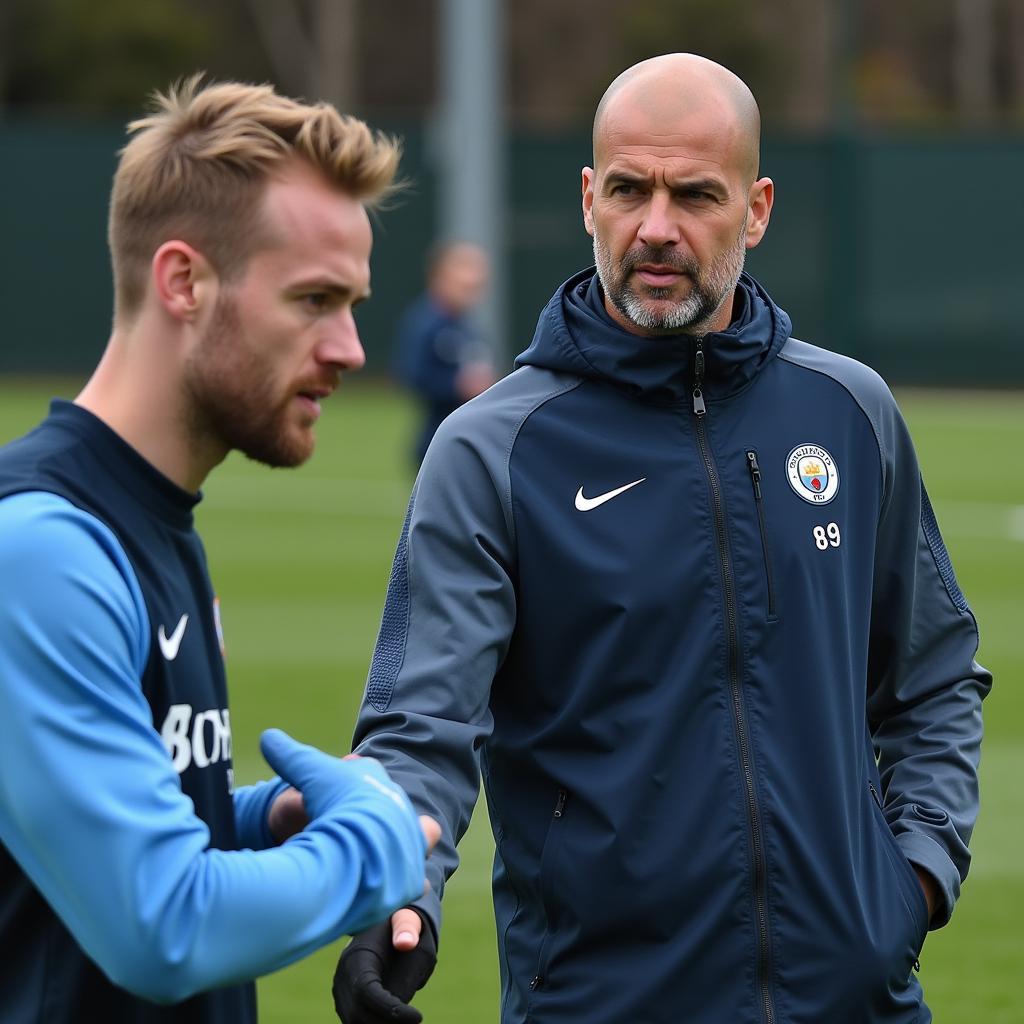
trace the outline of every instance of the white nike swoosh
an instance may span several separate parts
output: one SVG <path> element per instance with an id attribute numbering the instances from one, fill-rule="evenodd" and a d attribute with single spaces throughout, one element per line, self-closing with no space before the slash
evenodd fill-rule
<path id="1" fill-rule="evenodd" d="M 586 498 L 583 493 L 583 486 L 580 487 L 575 497 L 575 508 L 580 511 L 589 511 L 616 497 L 646 480 L 646 478 L 642 478 L 592 498 Z"/>
<path id="2" fill-rule="evenodd" d="M 181 616 L 172 634 L 168 637 L 162 624 L 158 627 L 158 640 L 161 651 L 166 660 L 173 661 L 177 657 L 179 649 L 189 618 L 187 613 Z"/>

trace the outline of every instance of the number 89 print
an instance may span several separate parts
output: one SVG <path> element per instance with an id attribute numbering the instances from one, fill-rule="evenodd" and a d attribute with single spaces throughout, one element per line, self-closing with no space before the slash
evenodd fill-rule
<path id="1" fill-rule="evenodd" d="M 841 533 L 838 524 L 834 522 L 830 522 L 825 527 L 818 525 L 813 527 L 812 531 L 816 547 L 820 550 L 824 551 L 832 547 L 836 548 L 840 546 L 841 542 Z"/>

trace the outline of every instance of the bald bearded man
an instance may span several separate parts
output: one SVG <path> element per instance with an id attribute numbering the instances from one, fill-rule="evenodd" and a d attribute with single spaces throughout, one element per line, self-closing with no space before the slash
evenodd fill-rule
<path id="1" fill-rule="evenodd" d="M 932 1019 L 914 971 L 927 931 L 948 922 L 970 859 L 967 845 L 977 812 L 981 706 L 991 679 L 975 662 L 978 630 L 951 568 L 905 426 L 886 386 L 870 368 L 793 338 L 790 318 L 742 268 L 768 227 L 775 187 L 758 169 L 760 115 L 750 91 L 732 72 L 697 55 L 671 54 L 639 63 L 612 82 L 594 117 L 594 166 L 582 169 L 582 210 L 597 263 L 557 289 L 514 373 L 450 417 L 434 438 L 414 487 L 355 737 L 357 751 L 380 759 L 422 812 L 443 821 L 444 837 L 428 863 L 430 895 L 352 941 L 335 974 L 336 1005 L 345 1024 L 421 1020 L 408 1001 L 434 966 L 440 898 L 483 778 L 496 842 L 493 888 L 502 982 L 501 1024 L 921 1024 Z"/>

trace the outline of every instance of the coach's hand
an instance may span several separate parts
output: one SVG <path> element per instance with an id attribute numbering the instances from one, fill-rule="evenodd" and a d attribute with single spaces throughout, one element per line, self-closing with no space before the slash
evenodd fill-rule
<path id="1" fill-rule="evenodd" d="M 343 1024 L 418 1024 L 423 1018 L 419 1011 L 407 1003 L 428 980 L 436 965 L 437 947 L 432 927 L 413 908 L 405 908 L 393 914 L 391 918 L 356 935 L 341 955 L 333 982 L 333 993 L 336 1011 Z"/>

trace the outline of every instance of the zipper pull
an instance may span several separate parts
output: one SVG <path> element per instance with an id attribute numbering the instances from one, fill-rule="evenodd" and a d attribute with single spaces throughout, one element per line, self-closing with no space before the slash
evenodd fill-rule
<path id="1" fill-rule="evenodd" d="M 702 347 L 702 339 L 698 339 L 696 343 L 694 363 L 693 404 L 694 414 L 701 418 L 706 412 L 706 407 L 702 392 L 705 364 L 705 359 Z"/>
<path id="2" fill-rule="evenodd" d="M 876 788 L 873 783 L 869 781 L 868 785 L 871 795 L 876 803 L 881 810 L 882 807 L 882 803 Z"/>
<path id="3" fill-rule="evenodd" d="M 563 789 L 559 789 L 553 817 L 558 820 L 562 817 L 567 798 L 567 792 Z"/>
<path id="4" fill-rule="evenodd" d="M 754 451 L 747 451 L 746 455 L 750 472 L 752 479 L 755 496 L 756 499 L 760 501 L 762 497 L 760 483 L 761 475 L 756 454 Z"/>

